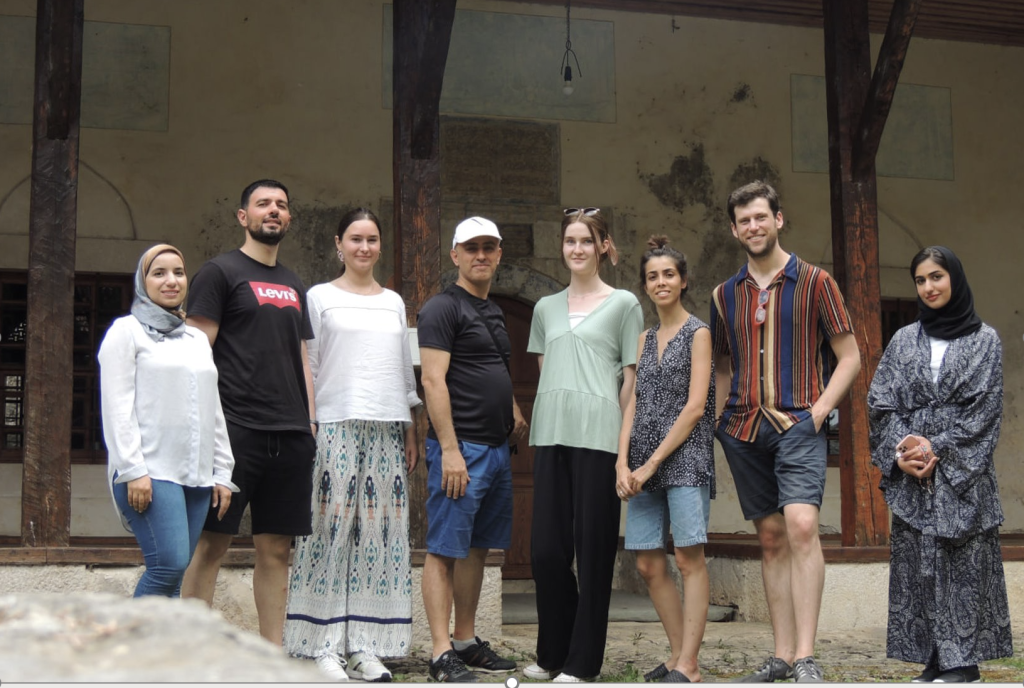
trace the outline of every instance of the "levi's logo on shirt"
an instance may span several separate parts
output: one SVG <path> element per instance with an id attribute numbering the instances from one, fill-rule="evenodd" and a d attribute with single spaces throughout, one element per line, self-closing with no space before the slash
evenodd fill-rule
<path id="1" fill-rule="evenodd" d="M 249 282 L 259 305 L 271 304 L 280 308 L 293 307 L 299 309 L 299 300 L 296 291 L 288 286 L 261 282 Z"/>

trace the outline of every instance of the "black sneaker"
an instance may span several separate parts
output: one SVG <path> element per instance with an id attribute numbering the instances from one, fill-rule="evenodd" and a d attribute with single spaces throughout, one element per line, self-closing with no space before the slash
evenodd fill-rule
<path id="1" fill-rule="evenodd" d="M 970 665 L 949 670 L 942 673 L 932 680 L 935 683 L 969 683 L 980 682 L 981 678 L 979 669 L 977 665 Z"/>
<path id="2" fill-rule="evenodd" d="M 663 662 L 659 666 L 643 675 L 643 680 L 646 682 L 658 682 L 667 675 L 669 671 Z"/>
<path id="3" fill-rule="evenodd" d="M 795 682 L 821 683 L 824 682 L 822 671 L 813 658 L 809 656 L 795 661 L 793 667 L 793 673 Z"/>
<path id="4" fill-rule="evenodd" d="M 929 665 L 924 668 L 921 674 L 911 679 L 912 684 L 913 683 L 933 682 L 937 677 L 943 673 L 937 666 Z"/>
<path id="5" fill-rule="evenodd" d="M 501 673 L 513 671 L 517 666 L 516 662 L 500 657 L 491 648 L 489 642 L 482 641 L 479 637 L 475 637 L 476 643 L 465 650 L 453 650 L 459 659 L 469 667 L 485 673 Z"/>
<path id="6" fill-rule="evenodd" d="M 428 667 L 429 678 L 437 682 L 470 683 L 478 682 L 478 675 L 468 670 L 462 659 L 461 660 L 454 650 L 447 650 L 435 661 L 430 661 Z"/>
<path id="7" fill-rule="evenodd" d="M 793 669 L 789 664 L 777 657 L 769 657 L 761 668 L 752 674 L 738 679 L 738 682 L 774 682 L 789 679 L 793 677 Z"/>

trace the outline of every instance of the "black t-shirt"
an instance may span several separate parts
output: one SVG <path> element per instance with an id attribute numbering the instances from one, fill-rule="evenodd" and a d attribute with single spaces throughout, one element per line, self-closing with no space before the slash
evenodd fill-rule
<path id="1" fill-rule="evenodd" d="M 419 346 L 447 351 L 452 355 L 446 377 L 456 435 L 459 440 L 499 447 L 507 441 L 507 436 L 514 424 L 512 409 L 513 389 L 508 370 L 481 315 L 491 323 L 504 354 L 510 356 L 511 346 L 501 308 L 492 301 L 478 299 L 454 284 L 425 303 L 417 317 Z M 437 438 L 432 422 L 428 434 L 433 440 Z"/>
<path id="2" fill-rule="evenodd" d="M 255 429 L 309 431 L 308 401 L 302 359 L 302 340 L 314 338 L 306 304 L 305 288 L 298 276 L 282 265 L 267 266 L 237 250 L 214 257 L 201 267 L 189 283 L 188 315 L 208 318 L 220 325 L 213 349 L 214 359 L 218 369 L 221 400 L 226 419 L 236 424 Z"/>

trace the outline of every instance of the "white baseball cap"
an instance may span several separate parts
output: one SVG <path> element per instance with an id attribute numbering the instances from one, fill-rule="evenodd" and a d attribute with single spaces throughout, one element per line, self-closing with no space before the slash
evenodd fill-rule
<path id="1" fill-rule="evenodd" d="M 459 243 L 463 243 L 475 238 L 484 236 L 493 237 L 501 241 L 502 238 L 495 223 L 483 217 L 471 217 L 464 220 L 457 225 L 453 238 L 452 248 L 454 249 Z"/>

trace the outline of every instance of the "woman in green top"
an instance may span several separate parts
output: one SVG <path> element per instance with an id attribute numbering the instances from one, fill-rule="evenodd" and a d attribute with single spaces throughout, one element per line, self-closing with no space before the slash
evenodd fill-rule
<path id="1" fill-rule="evenodd" d="M 620 521 L 620 502 L 615 490 L 617 447 L 623 411 L 634 386 L 637 341 L 643 322 L 639 301 L 631 292 L 612 288 L 600 278 L 599 269 L 604 260 L 617 261 L 617 252 L 598 208 L 569 208 L 562 223 L 562 256 L 571 273 L 569 288 L 539 301 L 534 310 L 528 351 L 539 354 L 540 380 L 533 410 L 530 444 L 534 447 L 534 504 L 531 555 L 538 611 L 537 663 L 524 670 L 527 677 L 567 682 L 591 680 L 599 674 L 603 662 L 611 588 Z M 579 582 L 571 569 L 576 558 Z"/>

